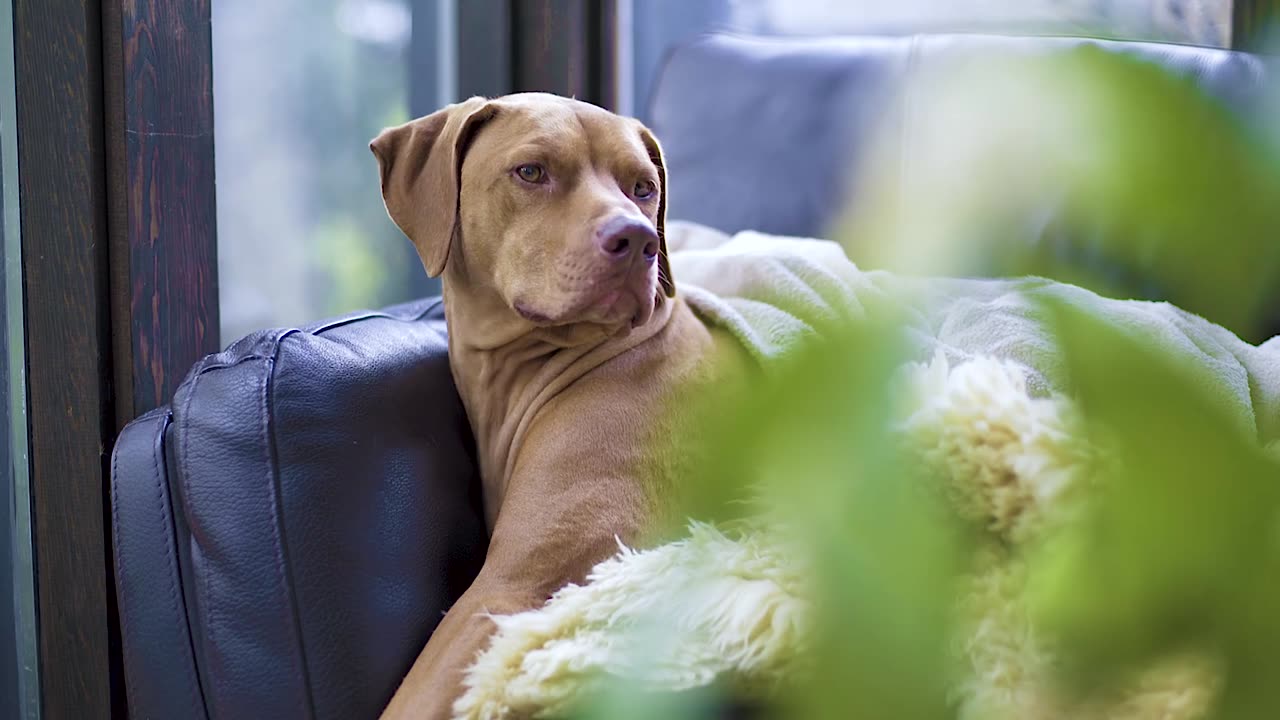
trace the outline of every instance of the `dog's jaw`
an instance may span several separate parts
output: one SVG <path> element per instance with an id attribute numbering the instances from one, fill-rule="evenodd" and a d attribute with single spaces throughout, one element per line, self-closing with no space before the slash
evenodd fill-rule
<path id="1" fill-rule="evenodd" d="M 508 301 L 511 313 L 528 323 L 530 330 L 552 328 L 570 329 L 579 325 L 604 330 L 606 335 L 640 328 L 653 318 L 658 306 L 666 299 L 658 285 L 652 264 L 645 267 L 636 267 L 621 275 L 614 275 L 577 288 L 567 288 L 555 307 L 548 307 L 546 298 L 540 302 L 517 296 Z"/>
<path id="2" fill-rule="evenodd" d="M 541 326 L 553 324 L 551 318 L 535 311 L 526 304 L 520 301 L 516 301 L 513 305 L 513 308 L 518 315 L 533 324 Z"/>

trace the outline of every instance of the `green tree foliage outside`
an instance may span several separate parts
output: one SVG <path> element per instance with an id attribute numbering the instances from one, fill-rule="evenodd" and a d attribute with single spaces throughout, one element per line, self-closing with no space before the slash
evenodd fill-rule
<path id="1" fill-rule="evenodd" d="M 214 4 L 214 52 L 217 122 L 219 254 L 224 341 L 267 326 L 300 324 L 336 314 L 407 300 L 417 294 L 424 276 L 412 248 L 386 216 L 380 194 L 376 167 L 367 144 L 382 128 L 408 121 L 406 43 L 408 10 L 403 2 L 362 3 L 345 0 L 283 0 L 266 4 L 247 0 L 220 0 Z M 362 15 L 371 5 L 393 13 L 376 24 L 390 36 L 371 35 Z"/>

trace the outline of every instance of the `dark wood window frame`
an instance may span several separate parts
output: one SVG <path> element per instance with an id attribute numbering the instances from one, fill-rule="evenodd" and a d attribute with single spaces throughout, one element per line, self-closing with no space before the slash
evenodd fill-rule
<path id="1" fill-rule="evenodd" d="M 114 435 L 129 419 L 165 401 L 195 359 L 218 349 L 209 0 L 13 0 L 20 213 L 25 305 L 29 440 L 42 717 L 48 720 L 127 717 L 113 589 L 107 464 Z"/>
<path id="2" fill-rule="evenodd" d="M 1233 0 L 1232 11 L 1231 45 L 1233 49 L 1249 51 L 1260 51 L 1267 50 L 1274 53 L 1277 49 L 1267 43 L 1280 42 L 1280 37 L 1273 37 L 1268 34 L 1274 32 L 1276 23 L 1280 21 L 1280 0 Z"/>
<path id="3" fill-rule="evenodd" d="M 110 408 L 110 328 L 107 302 L 107 252 L 104 136 L 102 126 L 101 36 L 98 13 L 84 0 L 14 0 L 18 156 L 27 360 L 29 444 L 42 716 L 46 718 L 104 717 L 116 706 L 120 674 L 111 661 L 109 563 L 106 540 L 105 493 L 105 452 L 113 423 Z"/>
<path id="4" fill-rule="evenodd" d="M 613 110 L 618 107 L 617 58 L 617 0 L 468 0 L 458 3 L 458 91 L 460 98 L 474 95 L 493 96 L 522 91 L 542 91 L 572 96 Z M 414 109 L 420 113 L 430 109 Z"/>

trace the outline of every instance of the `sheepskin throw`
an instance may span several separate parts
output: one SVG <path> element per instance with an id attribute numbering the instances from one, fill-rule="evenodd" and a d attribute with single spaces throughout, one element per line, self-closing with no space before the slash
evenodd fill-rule
<path id="1" fill-rule="evenodd" d="M 802 570 L 764 528 L 727 534 L 695 522 L 684 539 L 642 552 L 621 546 L 617 555 L 595 567 L 584 585 L 567 585 L 538 610 L 493 618 L 498 632 L 467 673 L 465 694 L 454 707 L 458 717 L 479 719 L 560 716 L 608 676 L 628 678 L 656 689 L 679 690 L 705 686 L 716 680 L 745 688 L 768 688 L 785 679 L 803 653 L 807 611 Z M 1072 404 L 1063 396 L 1031 397 L 1025 383 L 1026 368 L 1012 362 L 980 357 L 952 367 L 941 354 L 930 363 L 909 366 L 905 375 L 905 396 L 910 398 L 896 429 L 962 515 L 978 520 L 1009 543 L 986 546 L 960 603 L 970 631 L 963 648 L 967 676 L 956 692 L 966 718 L 1081 718 L 1080 708 L 1058 709 L 1044 674 L 1050 660 L 1020 602 L 1022 572 L 1015 548 L 1034 539 L 1044 517 L 1084 480 L 1089 458 Z M 1199 717 L 1209 705 L 1215 681 L 1212 665 L 1197 657 L 1176 657 L 1149 672 L 1110 706 L 1094 708 L 1088 717 L 1179 720 Z M 653 633 L 639 632 L 660 613 L 667 624 L 664 647 L 644 646 Z"/>

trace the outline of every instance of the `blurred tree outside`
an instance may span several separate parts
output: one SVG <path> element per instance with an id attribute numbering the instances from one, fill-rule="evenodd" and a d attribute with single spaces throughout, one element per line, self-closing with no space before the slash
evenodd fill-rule
<path id="1" fill-rule="evenodd" d="M 403 0 L 277 0 L 268 4 L 244 0 L 220 0 L 213 5 L 220 297 L 223 343 L 263 327 L 296 325 L 359 308 L 375 308 L 421 294 L 423 271 L 408 242 L 386 217 L 379 191 L 376 165 L 367 144 L 382 128 L 408 120 L 406 53 L 411 31 L 411 12 Z"/>

